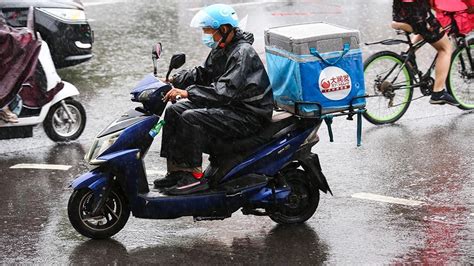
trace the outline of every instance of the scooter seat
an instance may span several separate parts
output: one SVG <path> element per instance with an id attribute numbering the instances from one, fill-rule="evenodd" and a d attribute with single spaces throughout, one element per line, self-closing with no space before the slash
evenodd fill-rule
<path id="1" fill-rule="evenodd" d="M 214 139 L 209 150 L 209 155 L 220 155 L 232 153 L 241 153 L 245 151 L 251 150 L 272 140 L 282 136 L 297 128 L 297 122 L 299 118 L 285 111 L 274 111 L 271 122 L 259 133 L 250 137 L 243 139 L 226 140 L 218 139 Z"/>

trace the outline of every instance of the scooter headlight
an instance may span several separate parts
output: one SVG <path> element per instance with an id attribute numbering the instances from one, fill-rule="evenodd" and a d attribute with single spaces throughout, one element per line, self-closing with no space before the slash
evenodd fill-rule
<path id="1" fill-rule="evenodd" d="M 103 162 L 97 159 L 101 154 L 114 144 L 119 137 L 123 131 L 120 131 L 100 138 L 96 138 L 93 143 L 88 153 L 86 154 L 84 159 L 89 163 L 92 164 L 99 164 Z"/>

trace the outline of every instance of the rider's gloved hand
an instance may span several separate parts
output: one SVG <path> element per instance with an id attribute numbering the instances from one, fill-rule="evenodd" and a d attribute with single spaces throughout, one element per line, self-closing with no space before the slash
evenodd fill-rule
<path id="1" fill-rule="evenodd" d="M 166 102 L 170 100 L 173 102 L 177 100 L 177 96 L 179 98 L 188 98 L 188 92 L 185 90 L 180 89 L 176 88 L 173 88 L 164 96 L 163 101 Z"/>

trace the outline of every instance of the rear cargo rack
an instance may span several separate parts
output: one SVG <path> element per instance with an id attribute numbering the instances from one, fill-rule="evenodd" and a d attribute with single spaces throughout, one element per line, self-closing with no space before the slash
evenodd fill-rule
<path id="1" fill-rule="evenodd" d="M 327 126 L 330 142 L 334 142 L 334 139 L 332 129 L 332 124 L 334 117 L 346 116 L 346 119 L 352 121 L 354 115 L 357 115 L 357 136 L 356 134 L 357 142 L 357 146 L 361 146 L 362 132 L 362 114 L 366 111 L 365 107 L 358 107 L 354 108 L 353 102 L 358 99 L 368 97 L 366 95 L 362 96 L 358 96 L 353 98 L 350 103 L 349 108 L 338 113 L 322 114 L 322 105 L 318 102 L 295 101 L 294 106 L 295 117 L 296 116 L 302 119 L 319 119 L 324 120 Z M 318 107 L 317 109 L 320 114 L 314 115 L 305 115 L 300 113 L 300 105 L 314 105 Z"/>

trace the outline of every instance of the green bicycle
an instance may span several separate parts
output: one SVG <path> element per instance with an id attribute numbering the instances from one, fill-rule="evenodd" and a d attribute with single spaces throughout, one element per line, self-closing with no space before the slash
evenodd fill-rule
<path id="1" fill-rule="evenodd" d="M 364 65 L 366 96 L 366 111 L 363 116 L 370 122 L 377 125 L 393 123 L 400 119 L 407 110 L 411 102 L 422 97 L 431 95 L 433 89 L 434 81 L 431 75 L 435 67 L 436 56 L 425 74 L 418 69 L 415 52 L 428 42 L 423 40 L 416 43 L 412 43 L 409 32 L 397 32 L 406 36 L 407 40 L 391 39 L 365 44 L 370 45 L 378 44 L 389 45 L 407 44 L 410 48 L 400 54 L 389 51 L 377 52 L 365 60 Z M 452 19 L 452 24 L 442 30 L 444 31 L 451 30 L 449 35 L 455 42 L 456 47 L 452 55 L 451 64 L 446 83 L 447 90 L 456 100 L 459 104 L 459 108 L 466 110 L 474 109 L 474 38 L 468 38 L 458 32 L 456 23 L 453 17 L 454 13 L 449 13 Z M 423 96 L 413 99 L 413 92 L 415 88 L 419 88 Z"/>

